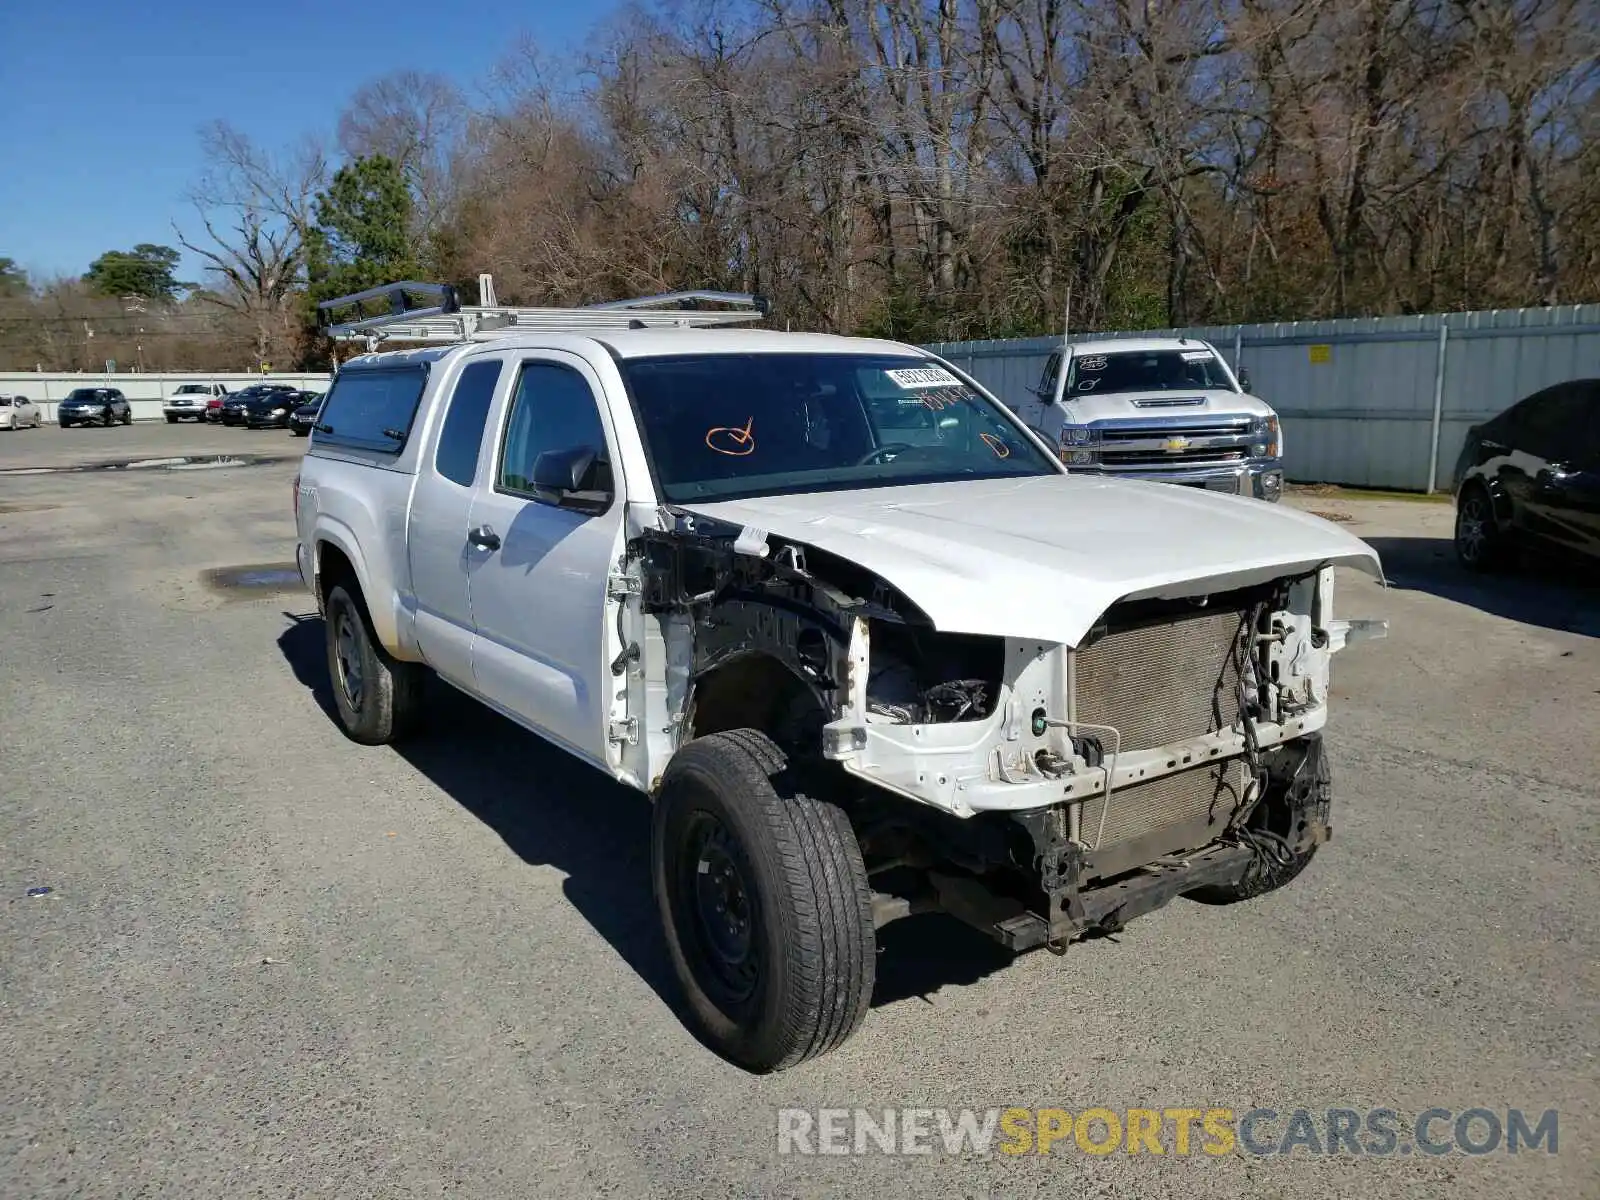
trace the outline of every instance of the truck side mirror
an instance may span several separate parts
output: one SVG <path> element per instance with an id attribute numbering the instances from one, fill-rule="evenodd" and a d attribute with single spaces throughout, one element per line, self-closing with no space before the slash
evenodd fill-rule
<path id="1" fill-rule="evenodd" d="M 601 452 L 593 446 L 578 446 L 543 452 L 535 459 L 533 474 L 534 490 L 557 505 L 586 509 L 603 509 L 611 501 L 613 488 L 610 466 L 601 456 Z"/>
<path id="2" fill-rule="evenodd" d="M 1237 375 L 1239 385 L 1242 391 L 1246 393 L 1251 393 L 1251 378 L 1249 372 L 1241 369 Z"/>
<path id="3" fill-rule="evenodd" d="M 567 449 L 543 452 L 536 459 L 534 469 L 534 484 L 537 489 L 558 493 L 578 491 L 598 456 L 591 447 L 572 447 Z"/>

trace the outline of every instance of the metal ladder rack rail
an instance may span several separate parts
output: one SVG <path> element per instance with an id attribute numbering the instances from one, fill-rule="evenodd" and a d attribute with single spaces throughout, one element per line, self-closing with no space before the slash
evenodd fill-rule
<path id="1" fill-rule="evenodd" d="M 684 291 L 571 308 L 502 306 L 494 303 L 492 279 L 480 276 L 480 289 L 488 303 L 475 306 L 461 306 L 453 286 L 412 281 L 401 281 L 318 303 L 318 321 L 324 333 L 336 341 L 365 341 L 371 349 L 384 342 L 443 344 L 492 340 L 523 332 L 595 333 L 642 328 L 716 327 L 762 321 L 770 309 L 763 296 L 712 291 Z M 359 314 L 356 319 L 335 323 L 334 312 L 352 308 Z M 730 306 L 720 310 L 704 310 L 687 307 L 703 302 Z M 389 310 L 366 317 L 367 306 L 380 304 Z M 432 302 L 413 307 L 412 296 Z"/>

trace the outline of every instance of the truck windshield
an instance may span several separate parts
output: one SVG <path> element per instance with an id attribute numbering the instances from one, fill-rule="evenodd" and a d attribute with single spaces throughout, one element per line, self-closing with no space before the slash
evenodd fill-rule
<path id="1" fill-rule="evenodd" d="M 192 384 L 185 384 L 178 387 L 175 392 L 174 395 L 199 394 L 209 394 L 209 389 L 206 385 Z"/>
<path id="2" fill-rule="evenodd" d="M 935 361 L 910 357 L 840 354 L 709 354 L 628 360 L 619 364 L 632 393 L 648 454 L 664 499 L 678 502 L 920 483 L 1055 474 L 1059 469 L 1002 410 Z"/>
<path id="3" fill-rule="evenodd" d="M 1166 350 L 1075 355 L 1071 360 L 1065 392 L 1070 395 L 1204 389 L 1236 390 L 1213 351 L 1197 348 L 1192 350 Z"/>

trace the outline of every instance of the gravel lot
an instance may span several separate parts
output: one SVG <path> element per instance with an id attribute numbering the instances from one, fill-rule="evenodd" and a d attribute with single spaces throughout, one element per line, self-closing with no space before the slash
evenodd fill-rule
<path id="1" fill-rule="evenodd" d="M 1542 574 L 1485 582 L 1465 577 L 1449 557 L 1449 505 L 1298 494 L 1292 502 L 1340 517 L 1384 554 L 1393 589 L 1347 574 L 1341 611 L 1391 620 L 1390 640 L 1354 646 L 1336 661 L 1334 840 L 1293 887 L 1223 910 L 1180 901 L 1116 937 L 1012 960 L 943 918 L 915 918 L 887 930 L 874 1012 L 842 1052 L 776 1078 L 749 1077 L 707 1053 L 681 1025 L 647 890 L 647 804 L 443 688 L 430 735 L 402 752 L 355 747 L 327 717 L 320 624 L 299 586 L 216 588 L 206 570 L 292 561 L 291 478 L 303 442 L 282 433 L 160 425 L 0 434 L 0 900 L 0 1196 L 893 1195 L 1524 1197 L 1600 1195 L 1596 1149 L 1600 878 L 1600 591 Z M 1560 1153 L 1430 1157 L 1087 1156 L 815 1158 L 776 1153 L 777 1108 L 905 1106 L 1228 1107 L 1560 1110 Z M 18 476 L 15 470 L 223 453 L 263 457 L 255 466 L 183 471 L 154 466 Z"/>

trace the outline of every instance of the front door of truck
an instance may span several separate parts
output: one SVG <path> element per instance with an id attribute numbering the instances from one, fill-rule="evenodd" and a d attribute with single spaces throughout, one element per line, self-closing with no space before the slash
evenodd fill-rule
<path id="1" fill-rule="evenodd" d="M 577 356 L 551 350 L 516 355 L 515 380 L 490 423 L 497 432 L 471 508 L 469 543 L 472 616 L 476 632 L 471 655 L 477 690 L 485 699 L 598 765 L 606 765 L 608 697 L 603 690 L 613 679 L 606 662 L 604 630 L 608 574 L 622 552 L 623 480 L 612 475 L 616 458 L 600 401 L 602 388 L 590 368 Z M 540 455 L 564 455 L 586 464 L 579 489 L 564 494 L 536 482 Z"/>
<path id="2" fill-rule="evenodd" d="M 472 686 L 471 645 L 474 633 L 470 604 L 471 568 L 475 555 L 467 540 L 475 489 L 492 471 L 493 445 L 485 436 L 490 408 L 506 365 L 502 357 L 469 358 L 458 374 L 449 394 L 431 465 L 419 464 L 418 480 L 411 503 L 408 543 L 410 574 L 416 609 L 415 629 L 418 643 L 427 661 L 442 676 L 463 686 Z"/>

